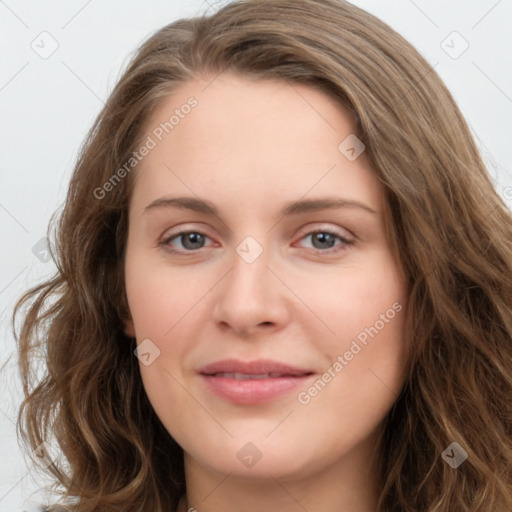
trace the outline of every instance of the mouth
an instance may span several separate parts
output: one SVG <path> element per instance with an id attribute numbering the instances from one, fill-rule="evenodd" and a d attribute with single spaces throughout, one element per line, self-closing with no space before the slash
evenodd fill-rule
<path id="1" fill-rule="evenodd" d="M 198 373 L 209 392 L 223 399 L 239 405 L 261 404 L 271 402 L 289 393 L 294 389 L 302 385 L 315 374 L 312 370 L 295 367 L 271 360 L 261 360 L 246 362 L 231 359 L 217 362 L 201 368 Z"/>
<path id="2" fill-rule="evenodd" d="M 252 380 L 270 379 L 286 377 L 297 377 L 297 375 L 292 375 L 276 372 L 260 374 L 251 374 L 228 372 L 220 372 L 213 374 L 204 374 L 214 377 L 221 377 L 230 379 L 241 380 Z"/>

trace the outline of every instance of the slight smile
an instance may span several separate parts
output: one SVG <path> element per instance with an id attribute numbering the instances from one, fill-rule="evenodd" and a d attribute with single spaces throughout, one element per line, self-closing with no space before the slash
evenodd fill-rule
<path id="1" fill-rule="evenodd" d="M 234 359 L 228 359 L 209 364 L 199 369 L 198 373 L 209 391 L 223 399 L 239 405 L 255 405 L 270 402 L 300 386 L 304 385 L 306 381 L 316 374 L 312 369 L 303 369 L 268 359 L 262 359 L 246 362 Z"/>

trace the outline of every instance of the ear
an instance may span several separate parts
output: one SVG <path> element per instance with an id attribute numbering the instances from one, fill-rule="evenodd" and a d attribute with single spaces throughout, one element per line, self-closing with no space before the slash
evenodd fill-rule
<path id="1" fill-rule="evenodd" d="M 123 293 L 119 306 L 118 313 L 118 317 L 121 321 L 124 327 L 124 334 L 130 338 L 135 338 L 135 330 L 134 325 L 131 314 L 129 308 L 126 293 Z"/>
<path id="2" fill-rule="evenodd" d="M 135 331 L 133 322 L 131 318 L 123 320 L 124 328 L 124 332 L 127 336 L 131 338 L 135 338 Z"/>

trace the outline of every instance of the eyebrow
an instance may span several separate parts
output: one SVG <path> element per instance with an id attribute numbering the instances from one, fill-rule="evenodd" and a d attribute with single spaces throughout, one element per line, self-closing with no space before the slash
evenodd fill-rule
<path id="1" fill-rule="evenodd" d="M 281 214 L 285 216 L 310 212 L 326 209 L 353 208 L 357 208 L 372 214 L 377 214 L 377 212 L 365 204 L 358 201 L 335 197 L 327 197 L 325 198 L 311 199 L 294 201 L 286 203 L 283 208 Z M 209 201 L 193 197 L 162 197 L 153 201 L 144 208 L 144 213 L 153 210 L 163 208 L 174 208 L 190 210 L 214 216 L 219 216 L 219 210 Z"/>

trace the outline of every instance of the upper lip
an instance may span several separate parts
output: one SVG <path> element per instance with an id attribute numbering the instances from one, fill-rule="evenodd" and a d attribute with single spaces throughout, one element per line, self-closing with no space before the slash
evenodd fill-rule
<path id="1" fill-rule="evenodd" d="M 261 359 L 250 361 L 245 361 L 234 359 L 225 359 L 204 366 L 199 369 L 197 373 L 208 375 L 213 375 L 219 373 L 240 373 L 250 375 L 261 375 L 271 373 L 280 374 L 284 376 L 300 376 L 314 373 L 309 369 L 299 368 L 281 362 L 268 359 Z"/>

